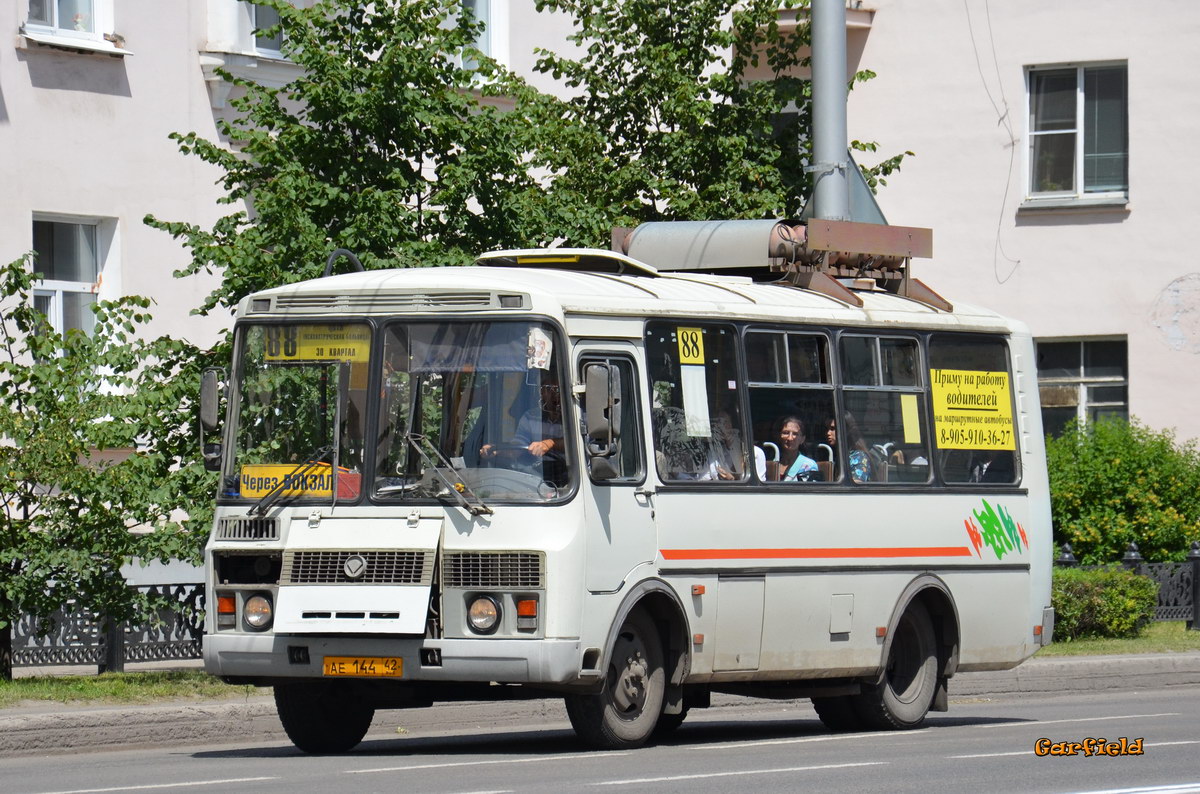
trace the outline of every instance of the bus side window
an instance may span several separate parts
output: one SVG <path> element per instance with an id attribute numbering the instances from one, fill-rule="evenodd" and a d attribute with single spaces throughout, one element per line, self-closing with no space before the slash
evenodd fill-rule
<path id="1" fill-rule="evenodd" d="M 645 345 L 650 383 L 650 411 L 654 437 L 656 465 L 661 479 L 666 482 L 727 482 L 746 481 L 753 459 L 752 446 L 746 443 L 738 394 L 739 375 L 736 354 L 736 334 L 733 327 L 681 320 L 673 322 L 654 321 L 647 324 Z"/>
<path id="2" fill-rule="evenodd" d="M 845 410 L 837 419 L 837 439 L 840 453 L 849 463 L 855 482 L 930 483 L 929 450 L 930 446 L 926 415 L 926 392 L 921 373 L 919 344 L 915 338 L 850 334 L 844 334 L 840 341 Z"/>
<path id="3" fill-rule="evenodd" d="M 937 460 L 943 481 L 952 484 L 989 484 L 1012 485 L 1019 481 L 1020 471 L 1016 440 L 1011 373 L 1005 340 L 996 337 L 962 334 L 937 334 L 931 338 L 929 347 L 931 392 Z"/>
<path id="4" fill-rule="evenodd" d="M 827 337 L 821 334 L 787 332 L 779 330 L 751 329 L 744 336 L 746 354 L 752 436 L 757 455 L 762 457 L 759 479 L 766 482 L 811 483 L 835 481 L 837 475 L 836 456 L 824 433 L 825 422 L 834 415 L 834 395 L 829 363 Z"/>

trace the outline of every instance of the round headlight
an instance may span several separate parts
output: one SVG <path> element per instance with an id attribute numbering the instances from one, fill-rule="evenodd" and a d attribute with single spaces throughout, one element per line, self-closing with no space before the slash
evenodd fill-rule
<path id="1" fill-rule="evenodd" d="M 263 629 L 269 626 L 272 620 L 273 614 L 272 604 L 268 595 L 258 594 L 246 599 L 243 609 L 244 621 L 252 629 Z"/>
<path id="2" fill-rule="evenodd" d="M 495 630 L 500 618 L 500 607 L 496 600 L 489 596 L 481 596 L 474 599 L 468 609 L 468 620 L 472 629 L 479 633 L 489 633 Z"/>

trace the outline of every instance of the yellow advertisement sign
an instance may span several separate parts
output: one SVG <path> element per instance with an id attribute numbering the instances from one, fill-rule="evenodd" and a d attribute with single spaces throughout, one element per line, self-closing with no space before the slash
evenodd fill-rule
<path id="1" fill-rule="evenodd" d="M 930 371 L 936 441 L 939 447 L 945 449 L 981 449 L 1016 450 L 1009 376 L 1007 372 L 935 369 Z"/>
<path id="2" fill-rule="evenodd" d="M 269 326 L 264 329 L 265 361 L 336 361 L 365 363 L 369 360 L 370 344 L 370 330 L 367 325 L 325 325 Z"/>
<path id="3" fill-rule="evenodd" d="M 701 328 L 677 327 L 676 331 L 681 364 L 705 364 L 703 334 Z"/>

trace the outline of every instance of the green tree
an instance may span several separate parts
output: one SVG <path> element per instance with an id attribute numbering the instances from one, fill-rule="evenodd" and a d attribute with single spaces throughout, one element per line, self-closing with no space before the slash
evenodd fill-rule
<path id="1" fill-rule="evenodd" d="M 196 360 L 196 352 L 171 339 L 139 340 L 137 328 L 148 320 L 146 299 L 134 297 L 95 304 L 95 333 L 55 333 L 34 306 L 31 289 L 36 278 L 30 256 L 0 268 L 0 443 L 0 676 L 11 679 L 12 625 L 22 613 L 41 617 L 43 629 L 50 614 L 69 604 L 116 621 L 150 617 L 155 604 L 125 583 L 119 567 L 132 559 L 198 559 L 199 543 L 172 516 L 183 498 L 201 492 L 210 495 L 213 483 L 194 466 L 186 466 L 177 450 L 195 445 L 190 390 L 198 377 L 188 362 Z"/>
<path id="2" fill-rule="evenodd" d="M 534 147 L 547 174 L 553 203 L 561 215 L 561 236 L 576 244 L 607 246 L 612 226 L 633 226 L 646 221 L 733 218 L 799 217 L 812 183 L 804 168 L 810 161 L 811 90 L 808 80 L 795 76 L 808 62 L 809 27 L 804 17 L 793 29 L 782 29 L 778 23 L 781 2 L 770 0 L 538 0 L 537 9 L 569 13 L 574 18 L 577 53 L 559 54 L 540 48 L 537 70 L 563 82 L 571 96 L 524 95 L 533 105 L 522 111 L 542 121 L 536 128 L 546 136 Z M 898 155 L 864 171 L 873 187 L 898 168 L 904 155 Z M 874 152 L 876 144 L 854 141 L 851 148 Z M 864 70 L 855 77 L 862 81 L 875 75 Z"/>
<path id="3" fill-rule="evenodd" d="M 1170 431 L 1155 431 L 1137 422 L 1111 418 L 1082 426 L 1072 422 L 1060 436 L 1047 439 L 1047 456 L 1052 502 L 1052 513 L 1056 543 L 1070 543 L 1077 558 L 1086 565 L 1119 561 L 1130 542 L 1136 542 L 1143 557 L 1150 561 L 1177 561 L 1185 559 L 1190 543 L 1200 539 L 1200 455 L 1194 442 L 1178 444 Z"/>
<path id="4" fill-rule="evenodd" d="M 297 78 L 278 90 L 224 75 L 237 89 L 234 119 L 218 123 L 223 144 L 192 133 L 174 135 L 183 150 L 219 167 L 227 204 L 248 206 L 221 219 L 210 229 L 148 217 L 147 222 L 185 241 L 193 261 L 177 275 L 217 271 L 224 279 L 199 310 L 232 305 L 252 291 L 319 275 L 332 248 L 349 248 L 370 267 L 469 263 L 481 250 L 565 243 L 607 246 L 611 227 L 665 219 L 796 217 L 808 192 L 809 82 L 793 76 L 808 38 L 807 23 L 785 31 L 777 23 L 779 3 L 766 0 L 538 0 L 537 9 L 573 15 L 578 59 L 541 51 L 537 69 L 562 81 L 569 99 L 542 94 L 473 47 L 481 24 L 462 16 L 458 0 L 393 0 L 371 4 L 329 0 L 301 10 L 279 0 L 260 0 L 279 11 L 284 53 L 299 66 Z M 867 170 L 873 185 L 900 166 L 900 154 Z M 771 79 L 748 80 L 754 67 L 765 68 Z M 874 151 L 874 144 L 853 142 L 859 150 Z"/>
<path id="5" fill-rule="evenodd" d="M 473 45 L 481 24 L 468 18 L 455 23 L 462 5 L 455 0 L 407 0 L 366 4 L 344 0 L 327 0 L 303 10 L 280 0 L 260 0 L 279 11 L 283 53 L 299 66 L 297 77 L 279 90 L 223 74 L 242 94 L 233 100 L 234 119 L 218 122 L 221 137 L 233 143 L 233 148 L 192 133 L 173 135 L 183 150 L 221 168 L 226 203 L 248 205 L 222 218 L 210 229 L 148 217 L 147 222 L 185 240 L 193 259 L 177 276 L 216 270 L 224 279 L 200 310 L 231 305 L 250 292 L 321 275 L 330 250 L 340 246 L 356 253 L 367 267 L 470 263 L 478 252 L 519 241 L 540 245 L 554 237 L 540 210 L 544 192 L 529 172 L 524 144 L 531 121 L 498 107 L 523 86 Z"/>

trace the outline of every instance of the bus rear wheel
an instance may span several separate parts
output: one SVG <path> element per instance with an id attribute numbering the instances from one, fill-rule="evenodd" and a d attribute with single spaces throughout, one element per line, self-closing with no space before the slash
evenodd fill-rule
<path id="1" fill-rule="evenodd" d="M 854 710 L 866 728 L 890 730 L 916 728 L 923 723 L 936 692 L 937 666 L 936 638 L 928 611 L 921 602 L 913 601 L 907 608 L 895 629 L 882 682 L 865 688 L 862 693 L 854 697 Z"/>
<path id="2" fill-rule="evenodd" d="M 274 695 L 279 718 L 288 737 L 298 749 L 311 754 L 334 754 L 346 752 L 359 744 L 369 728 L 374 716 L 374 708 L 364 703 L 347 687 L 330 682 L 306 682 L 276 685 Z"/>
<path id="3" fill-rule="evenodd" d="M 665 689 L 665 675 L 662 643 L 654 623 L 643 611 L 634 611 L 625 621 L 612 648 L 606 677 L 601 692 L 589 695 L 568 695 L 565 699 L 566 709 L 573 728 L 581 739 L 590 746 L 603 749 L 626 749 L 641 746 L 651 737 L 662 712 Z"/>
<path id="4" fill-rule="evenodd" d="M 861 729 L 863 724 L 856 711 L 853 696 L 843 695 L 844 696 L 815 697 L 811 699 L 814 708 L 820 720 L 829 730 L 839 732 L 855 731 Z"/>

